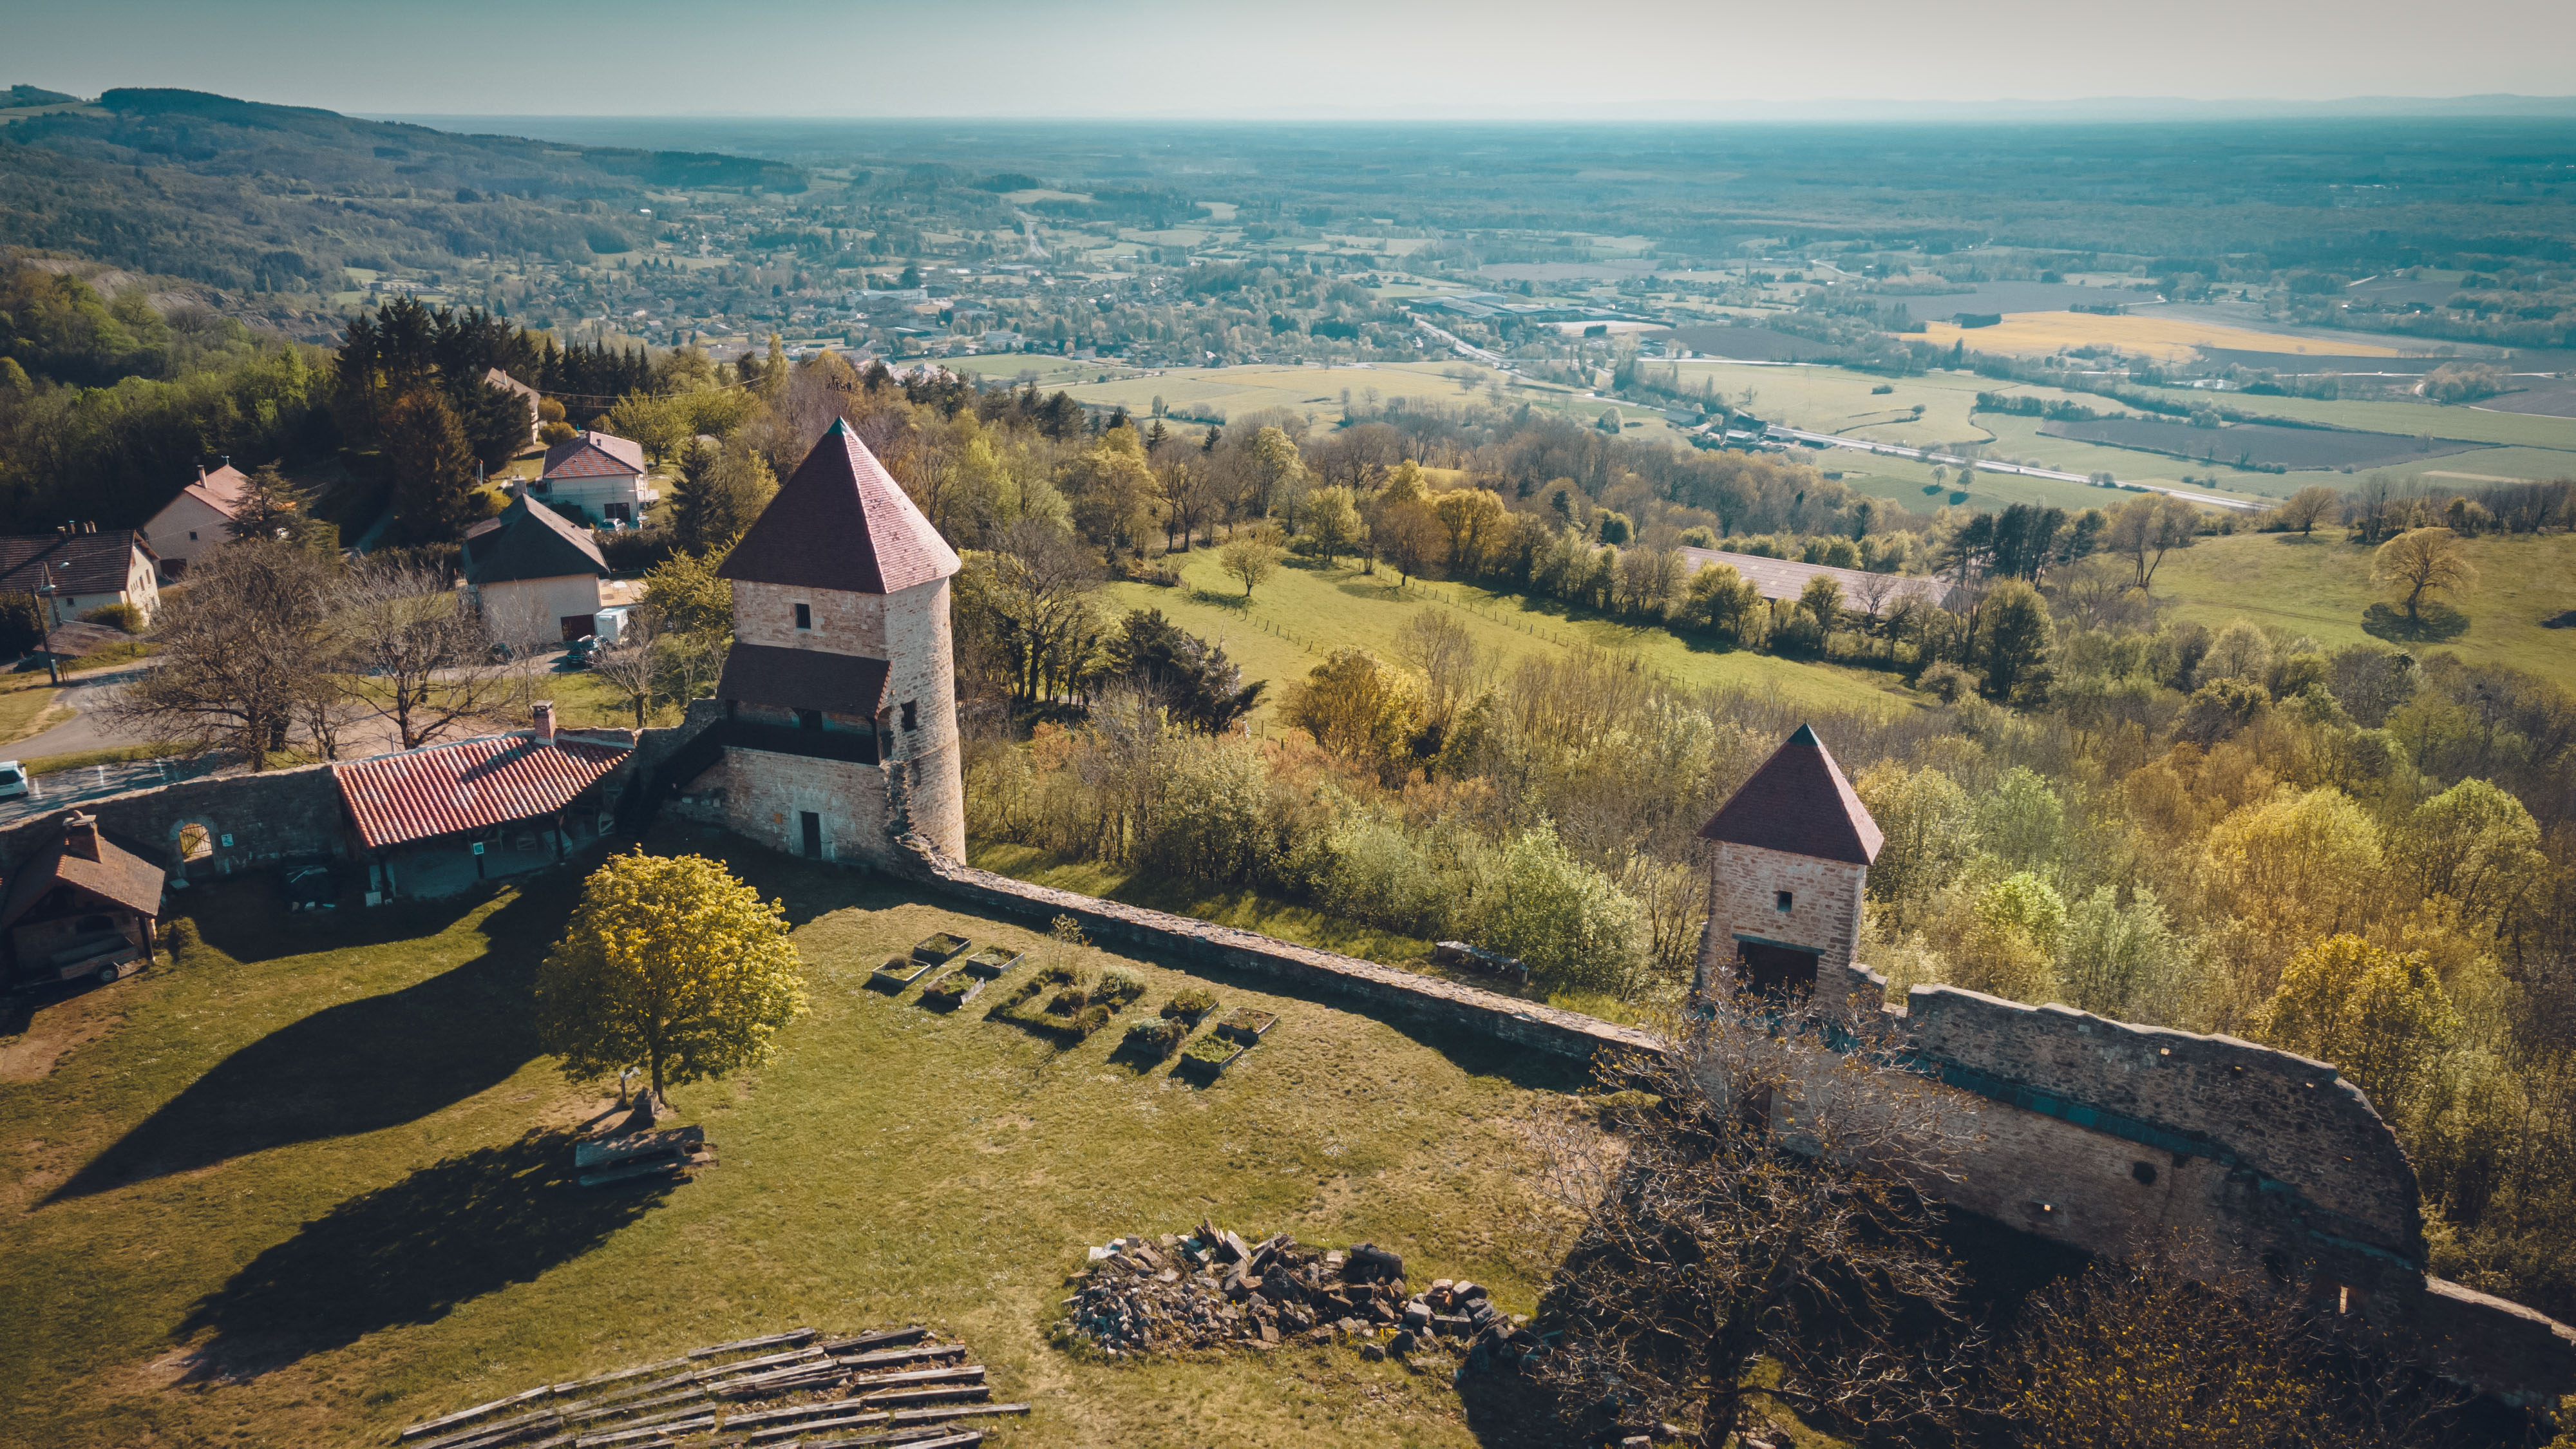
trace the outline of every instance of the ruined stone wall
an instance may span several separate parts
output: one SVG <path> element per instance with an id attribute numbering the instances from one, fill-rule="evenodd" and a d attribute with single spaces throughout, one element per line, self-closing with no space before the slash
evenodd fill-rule
<path id="1" fill-rule="evenodd" d="M 10 871 L 58 837 L 60 816 L 74 808 L 95 816 L 110 835 L 192 880 L 211 880 L 279 860 L 348 856 L 349 838 L 337 789 L 328 763 L 256 774 L 210 777 L 142 789 L 35 813 L 0 829 L 0 859 Z M 178 842 L 182 830 L 191 823 L 205 826 L 210 853 L 180 867 Z"/>

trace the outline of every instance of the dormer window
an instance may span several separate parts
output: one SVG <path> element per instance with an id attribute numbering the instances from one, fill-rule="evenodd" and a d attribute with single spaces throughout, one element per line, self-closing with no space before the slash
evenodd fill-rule
<path id="1" fill-rule="evenodd" d="M 1792 912 L 1793 902 L 1793 892 L 1783 890 L 1775 893 L 1775 907 L 1778 912 L 1785 914 Z"/>
<path id="2" fill-rule="evenodd" d="M 810 603 L 800 602 L 794 605 L 794 626 L 797 630 L 806 631 L 812 629 L 812 612 Z"/>

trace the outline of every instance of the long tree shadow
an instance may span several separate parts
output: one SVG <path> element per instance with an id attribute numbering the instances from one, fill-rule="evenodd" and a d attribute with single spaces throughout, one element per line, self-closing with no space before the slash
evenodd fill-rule
<path id="1" fill-rule="evenodd" d="M 516 898 L 485 919 L 488 949 L 473 960 L 400 990 L 324 1008 L 243 1047 L 205 1073 L 72 1176 L 45 1201 L 76 1198 L 286 1145 L 362 1133 L 416 1120 L 505 1081 L 539 1052 L 529 1007 L 535 966 L 561 927 L 563 900 L 549 892 Z"/>
<path id="2" fill-rule="evenodd" d="M 594 1248 L 665 1200 L 670 1183 L 583 1190 L 575 1181 L 571 1134 L 534 1131 L 517 1141 L 445 1159 L 390 1185 L 349 1198 L 242 1267 L 223 1287 L 196 1302 L 176 1332 L 183 1339 L 213 1333 L 197 1350 L 197 1375 L 234 1377 L 262 1372 L 389 1327 L 433 1322 L 465 1302 L 515 1283 L 528 1282 Z"/>

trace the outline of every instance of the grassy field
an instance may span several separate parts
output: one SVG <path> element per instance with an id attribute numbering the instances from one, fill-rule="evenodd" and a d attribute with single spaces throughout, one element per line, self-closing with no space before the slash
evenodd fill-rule
<path id="1" fill-rule="evenodd" d="M 2308 634 L 2329 649 L 2367 640 L 2361 622 L 2366 606 L 2387 596 L 2368 582 L 2372 549 L 2320 533 L 2313 537 L 2252 534 L 2202 540 L 2192 549 L 2169 555 L 2155 577 L 2154 594 L 2179 606 L 2180 616 L 2217 627 L 2238 616 Z M 2482 537 L 2466 542 L 2480 580 L 2467 596 L 2451 601 L 2471 620 L 2468 630 L 2451 641 L 2407 646 L 2419 654 L 2448 650 L 2466 659 L 2511 665 L 2576 689 L 2576 633 L 2542 628 L 2540 621 L 2576 607 L 2576 537 L 2564 533 L 2540 537 Z"/>
<path id="2" fill-rule="evenodd" d="M 1112 1058 L 1119 1025 L 1067 1050 L 986 1017 L 980 1002 L 945 1018 L 861 985 L 875 962 L 934 931 L 1059 952 L 1030 930 L 917 902 L 863 877 L 744 849 L 736 868 L 789 903 L 814 1005 L 764 1071 L 673 1092 L 684 1119 L 705 1123 L 722 1165 L 662 1193 L 590 1194 L 568 1184 L 566 1131 L 604 1108 L 539 1057 L 527 1023 L 530 974 L 570 908 L 570 876 L 454 902 L 287 917 L 251 882 L 191 892 L 184 903 L 208 944 L 180 965 L 20 1015 L 0 1042 L 0 1159 L 8 1163 L 0 1328 L 18 1348 L 0 1402 L 14 1441 L 51 1445 L 383 1443 L 397 1426 L 512 1392 L 793 1325 L 934 1324 L 970 1342 L 1002 1396 L 1036 1406 L 1002 1444 L 1497 1445 L 1538 1441 L 1547 1431 L 1476 1378 L 1453 1390 L 1445 1362 L 1366 1364 L 1346 1350 L 1299 1348 L 1201 1363 L 1106 1366 L 1050 1349 L 1045 1332 L 1085 1246 L 1124 1232 L 1177 1230 L 1201 1218 L 1338 1245 L 1367 1238 L 1404 1252 L 1414 1277 L 1471 1276 L 1526 1312 L 1543 1271 L 1518 1185 L 1528 1165 L 1516 1123 L 1539 1095 L 1579 1084 L 1568 1063 L 1396 1026 L 1301 997 L 1082 949 L 1064 954 L 1146 979 L 1137 1018 L 1194 980 L 1282 1018 L 1269 1040 L 1211 1088 Z M 694 833 L 656 848 L 722 849 Z"/>
<path id="3" fill-rule="evenodd" d="M 40 733 L 68 717 L 67 713 L 58 714 L 53 707 L 62 690 L 49 684 L 42 670 L 30 674 L 0 678 L 0 746 Z"/>
<path id="4" fill-rule="evenodd" d="M 2056 311 L 2007 313 L 1999 325 L 1965 330 L 1947 321 L 1926 321 L 1924 339 L 1944 348 L 1962 340 L 1973 350 L 2001 354 L 2047 354 L 2071 347 L 2104 346 L 2168 361 L 2188 360 L 2200 346 L 2256 351 L 2329 353 L 2348 356 L 2397 356 L 2395 349 L 2357 341 L 2328 346 L 2288 338 L 2283 335 L 2153 314 L 2104 315 Z"/>
<path id="5" fill-rule="evenodd" d="M 1281 731 L 1275 705 L 1287 685 L 1320 663 L 1334 648 L 1360 645 L 1392 658 L 1397 632 L 1416 609 L 1435 603 L 1447 605 L 1504 670 L 1531 653 L 1581 646 L 1597 648 L 1690 686 L 1723 685 L 1766 691 L 1819 707 L 1891 710 L 1911 706 L 1915 699 L 1886 674 L 1792 661 L 1688 641 L 1662 626 L 1640 626 L 1567 610 L 1553 601 L 1521 599 L 1455 583 L 1417 582 L 1401 591 L 1391 570 L 1364 576 L 1356 565 L 1284 567 L 1246 602 L 1240 585 L 1220 573 L 1215 550 L 1204 548 L 1170 558 L 1181 567 L 1183 583 L 1171 589 L 1133 582 L 1111 585 L 1104 603 L 1110 609 L 1154 608 L 1190 631 L 1221 642 L 1248 679 L 1268 679 L 1272 686 L 1252 721 L 1258 733 Z"/>
<path id="6" fill-rule="evenodd" d="M 2438 406 L 2419 402 L 2335 400 L 2229 395 L 2224 401 L 2249 413 L 2411 437 L 2423 435 L 2509 447 L 2566 450 L 2571 454 L 2564 467 L 2576 472 L 2576 418 L 2488 411 L 2466 406 Z M 2208 395 L 2168 388 L 2156 390 L 2163 396 L 2182 402 L 2208 401 Z M 2475 468 L 2455 454 L 2450 466 Z"/>

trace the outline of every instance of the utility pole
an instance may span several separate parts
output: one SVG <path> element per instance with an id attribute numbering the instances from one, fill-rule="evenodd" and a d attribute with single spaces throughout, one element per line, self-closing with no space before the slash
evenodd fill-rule
<path id="1" fill-rule="evenodd" d="M 40 566 L 40 585 L 36 593 L 47 601 L 50 625 L 43 642 L 51 683 L 58 688 L 61 683 L 58 656 L 52 647 L 51 634 L 60 628 L 59 605 L 59 588 L 51 579 L 49 565 Z"/>

